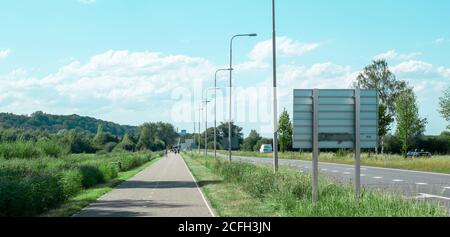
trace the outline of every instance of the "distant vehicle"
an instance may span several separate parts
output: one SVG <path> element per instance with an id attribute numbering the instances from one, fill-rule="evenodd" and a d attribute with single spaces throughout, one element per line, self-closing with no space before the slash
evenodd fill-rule
<path id="1" fill-rule="evenodd" d="M 273 152 L 273 148 L 271 144 L 263 144 L 260 149 L 260 153 L 269 153 Z"/>
<path id="2" fill-rule="evenodd" d="M 420 157 L 431 158 L 432 156 L 433 155 L 429 152 L 425 152 L 424 150 L 418 151 L 416 148 L 416 150 L 408 152 L 407 155 L 407 157 L 412 159 L 415 158 L 422 158 Z"/>

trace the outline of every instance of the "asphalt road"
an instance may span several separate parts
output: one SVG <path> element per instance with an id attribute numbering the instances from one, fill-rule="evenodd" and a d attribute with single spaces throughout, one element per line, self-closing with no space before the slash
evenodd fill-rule
<path id="1" fill-rule="evenodd" d="M 413 171 L 361 166 L 361 184 L 367 188 L 393 192 L 412 198 L 419 200 L 437 201 L 445 205 L 450 209 L 450 175 L 446 174 Z M 336 181 L 351 182 L 354 180 L 354 166 L 349 165 L 326 163 L 321 162 L 319 165 L 319 170 L 321 174 L 329 177 Z M 280 166 L 286 166 L 297 169 L 301 172 L 311 172 L 312 162 L 299 160 L 279 160 Z M 258 158 L 233 156 L 234 161 L 246 162 L 264 164 L 272 164 L 273 160 L 269 158 Z M 220 154 L 220 156 L 225 157 L 225 155 Z"/>
<path id="2" fill-rule="evenodd" d="M 85 208 L 78 214 L 74 217 L 210 217 L 214 216 L 197 183 L 187 167 L 183 159 L 179 155 L 169 154 L 168 156 L 160 160 L 131 179 L 127 181 L 109 193 L 100 198 L 97 202 Z"/>

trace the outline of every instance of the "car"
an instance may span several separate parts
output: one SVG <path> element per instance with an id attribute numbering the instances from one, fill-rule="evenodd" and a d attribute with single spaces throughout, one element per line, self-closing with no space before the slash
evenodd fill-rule
<path id="1" fill-rule="evenodd" d="M 412 159 L 415 158 L 425 157 L 426 158 L 431 158 L 432 156 L 433 155 L 429 152 L 425 152 L 424 150 L 418 151 L 418 149 L 413 150 L 415 151 L 410 151 L 407 153 L 407 157 Z"/>
<path id="2" fill-rule="evenodd" d="M 263 144 L 260 149 L 260 153 L 269 153 L 273 152 L 273 148 L 271 144 Z"/>

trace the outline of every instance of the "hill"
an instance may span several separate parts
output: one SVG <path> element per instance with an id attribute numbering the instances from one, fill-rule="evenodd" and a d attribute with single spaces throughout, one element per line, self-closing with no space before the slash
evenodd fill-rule
<path id="1" fill-rule="evenodd" d="M 56 115 L 46 114 L 40 111 L 39 111 L 29 115 L 17 115 L 10 113 L 0 113 L 0 128 L 10 128 L 38 130 L 39 129 L 55 133 L 61 130 L 73 130 L 71 129 L 86 131 L 92 133 L 96 133 L 99 124 L 103 124 L 104 130 L 116 136 L 123 136 L 127 133 L 132 134 L 136 134 L 139 127 L 122 125 L 89 117 L 85 117 L 77 115 Z"/>

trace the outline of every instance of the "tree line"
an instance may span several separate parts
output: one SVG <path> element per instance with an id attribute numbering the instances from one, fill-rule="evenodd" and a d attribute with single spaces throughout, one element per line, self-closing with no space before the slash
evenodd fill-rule
<path id="1" fill-rule="evenodd" d="M 74 115 L 55 115 L 47 114 L 41 111 L 38 111 L 29 115 L 17 115 L 10 113 L 0 113 L 0 127 L 5 129 L 12 128 L 27 130 L 43 130 L 52 133 L 56 133 L 62 130 L 70 130 L 85 131 L 91 133 L 96 133 L 99 124 L 102 124 L 104 130 L 118 137 L 122 137 L 126 134 L 137 135 L 139 131 L 139 128 L 135 126 L 126 126 L 89 117 Z"/>
<path id="2" fill-rule="evenodd" d="M 122 136 L 115 135 L 105 129 L 106 123 L 98 123 L 96 132 L 92 134 L 89 130 L 73 129 L 63 129 L 56 132 L 43 128 L 35 129 L 13 128 L 0 128 L 0 143 L 28 142 L 51 141 L 64 147 L 68 153 L 93 153 L 119 151 L 128 151 L 132 152 L 145 150 L 156 151 L 164 150 L 177 144 L 178 134 L 172 124 L 160 122 L 156 123 L 145 123 L 137 128 L 135 133 L 126 133 Z"/>

